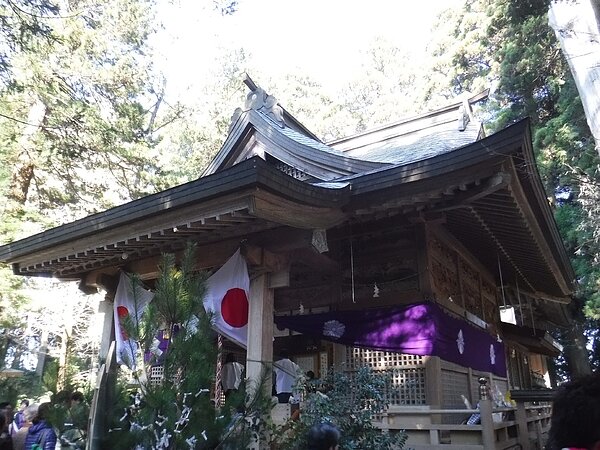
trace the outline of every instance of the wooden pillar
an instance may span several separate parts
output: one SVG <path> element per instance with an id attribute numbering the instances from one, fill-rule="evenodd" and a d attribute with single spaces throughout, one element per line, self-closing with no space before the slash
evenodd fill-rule
<path id="1" fill-rule="evenodd" d="M 441 361 L 439 357 L 435 356 L 427 356 L 425 364 L 425 382 L 426 404 L 430 406 L 433 409 L 441 409 L 442 405 L 442 380 Z M 431 423 L 442 423 L 442 416 L 439 414 L 431 414 Z"/>
<path id="2" fill-rule="evenodd" d="M 262 376 L 267 376 L 269 381 L 267 382 L 270 394 L 273 356 L 273 320 L 274 294 L 273 289 L 268 288 L 268 274 L 262 274 L 251 280 L 250 285 L 247 358 L 246 371 L 248 382 L 249 389 L 255 388 L 260 381 Z"/>
<path id="3" fill-rule="evenodd" d="M 344 365 L 346 361 L 346 346 L 337 343 L 333 343 L 333 364 L 338 372 L 344 370 Z"/>
<path id="4" fill-rule="evenodd" d="M 100 360 L 105 361 L 108 355 L 111 343 L 115 338 L 114 334 L 115 330 L 114 326 L 113 307 L 113 301 L 108 300 L 109 294 L 103 300 L 99 302 L 98 313 L 102 318 L 102 327 L 99 354 Z"/>
<path id="5" fill-rule="evenodd" d="M 427 224 L 423 223 L 415 223 L 415 236 L 417 244 L 417 267 L 419 279 L 419 288 L 422 300 L 431 300 L 433 297 L 433 290 L 430 271 L 429 262 L 427 235 Z"/>
<path id="6" fill-rule="evenodd" d="M 100 289 L 105 290 L 105 297 L 99 304 L 97 313 L 101 316 L 102 324 L 101 339 L 99 353 L 99 357 L 101 361 L 105 361 L 108 357 L 111 344 L 115 339 L 115 332 L 113 312 L 114 304 L 114 299 L 120 278 L 116 269 L 109 274 L 102 271 L 97 271 L 89 273 L 81 283 L 80 288 L 85 294 L 96 293 Z"/>
<path id="7" fill-rule="evenodd" d="M 425 365 L 426 400 L 427 404 L 431 406 L 434 409 L 439 409 L 442 405 L 442 390 L 441 367 L 441 362 L 439 357 L 435 356 L 428 356 Z"/>
<path id="8" fill-rule="evenodd" d="M 250 287 L 247 358 L 246 366 L 247 384 L 247 390 L 250 396 L 262 394 L 256 390 L 260 385 L 261 381 L 265 381 L 264 394 L 270 396 L 271 389 L 273 353 L 274 294 L 273 289 L 269 288 L 269 275 L 264 273 L 251 280 Z M 249 446 L 250 450 L 266 449 L 266 443 L 260 435 L 257 440 L 253 441 Z M 264 418 L 265 422 L 271 418 Z"/>
<path id="9" fill-rule="evenodd" d="M 477 400 L 473 395 L 472 392 L 473 391 L 472 387 L 474 383 L 474 379 L 473 372 L 472 368 L 468 367 L 467 370 L 467 383 L 469 390 L 468 388 L 467 398 L 472 406 L 476 404 Z"/>
<path id="10" fill-rule="evenodd" d="M 517 403 L 517 408 L 515 414 L 515 418 L 517 423 L 518 431 L 518 441 L 522 450 L 530 450 L 530 443 L 526 409 L 524 401 L 519 400 Z"/>

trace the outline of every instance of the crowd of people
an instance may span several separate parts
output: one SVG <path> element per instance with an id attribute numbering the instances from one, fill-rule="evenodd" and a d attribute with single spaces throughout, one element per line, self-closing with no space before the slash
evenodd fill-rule
<path id="1" fill-rule="evenodd" d="M 55 450 L 59 444 L 61 449 L 78 450 L 83 450 L 85 446 L 88 415 L 88 411 L 84 401 L 84 396 L 79 392 L 69 393 L 63 392 L 54 396 L 51 402 L 45 402 L 38 404 L 32 404 L 26 399 L 20 401 L 18 409 L 15 413 L 13 406 L 10 402 L 0 402 L 0 450 Z"/>
<path id="2" fill-rule="evenodd" d="M 81 450 L 85 448 L 85 443 L 88 414 L 83 395 L 78 392 L 70 394 L 63 392 L 54 396 L 53 401 L 39 404 L 30 404 L 28 400 L 22 400 L 16 412 L 10 402 L 0 402 L 0 450 L 55 450 L 59 442 L 62 449 Z M 600 372 L 565 384 L 558 391 L 554 400 L 547 450 L 600 450 Z M 317 423 L 310 428 L 307 438 L 307 450 L 338 450 L 341 436 L 340 431 L 331 423 Z M 299 369 L 285 354 L 276 364 L 276 391 L 279 402 L 287 402 L 294 394 L 294 379 L 301 375 Z M 227 361 L 231 374 L 224 377 L 223 387 L 228 394 L 239 387 L 243 366 L 230 356 Z"/>

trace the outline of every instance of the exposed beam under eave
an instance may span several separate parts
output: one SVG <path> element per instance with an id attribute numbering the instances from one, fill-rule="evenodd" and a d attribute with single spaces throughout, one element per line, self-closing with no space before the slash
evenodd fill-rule
<path id="1" fill-rule="evenodd" d="M 503 256 L 509 263 L 513 268 L 525 282 L 532 291 L 537 291 L 533 285 L 529 280 L 522 272 L 518 266 L 504 246 L 496 236 L 489 225 L 484 218 L 481 217 L 475 208 L 471 207 L 470 210 L 471 214 L 474 216 L 481 226 L 486 232 L 490 238 L 494 243 L 496 247 Z"/>
<path id="2" fill-rule="evenodd" d="M 509 169 L 513 176 L 513 182 L 510 183 L 509 188 L 516 201 L 522 215 L 525 219 L 532 234 L 532 236 L 541 252 L 546 263 L 553 274 L 556 281 L 565 296 L 571 295 L 572 290 L 569 286 L 571 280 L 566 280 L 548 244 L 547 236 L 545 236 L 540 227 L 538 219 L 534 213 L 519 181 L 513 159 L 509 163 Z"/>

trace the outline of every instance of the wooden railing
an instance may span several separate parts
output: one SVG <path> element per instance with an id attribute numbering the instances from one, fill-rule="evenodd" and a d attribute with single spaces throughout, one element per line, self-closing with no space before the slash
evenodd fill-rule
<path id="1" fill-rule="evenodd" d="M 527 450 L 541 450 L 545 443 L 550 422 L 551 404 L 535 404 L 519 401 L 516 408 L 494 408 L 490 399 L 484 398 L 479 401 L 479 409 L 434 409 L 427 407 L 413 407 L 391 406 L 376 424 L 383 429 L 391 432 L 404 430 L 409 434 L 405 449 L 418 450 L 432 449 L 447 450 L 508 450 L 512 449 Z M 478 413 L 480 420 L 472 425 L 467 424 L 468 419 Z"/>

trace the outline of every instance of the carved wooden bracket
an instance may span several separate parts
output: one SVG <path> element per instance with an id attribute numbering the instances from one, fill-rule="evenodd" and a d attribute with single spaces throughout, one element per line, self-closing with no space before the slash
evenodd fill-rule
<path id="1" fill-rule="evenodd" d="M 290 263 L 287 255 L 273 253 L 260 247 L 246 244 L 242 246 L 242 253 L 251 269 L 266 272 L 276 272 L 284 270 L 288 268 Z"/>

